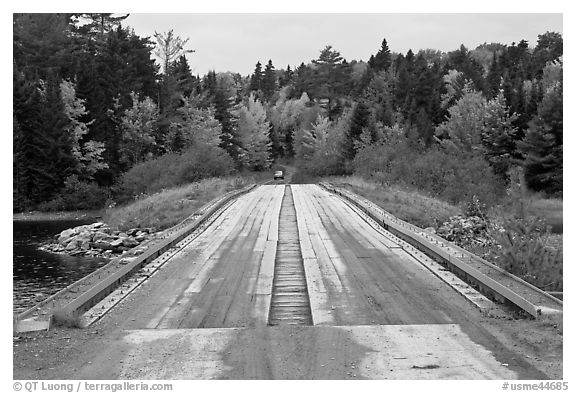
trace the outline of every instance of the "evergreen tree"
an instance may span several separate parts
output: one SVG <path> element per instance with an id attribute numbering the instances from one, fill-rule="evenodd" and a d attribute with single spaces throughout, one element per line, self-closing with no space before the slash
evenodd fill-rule
<path id="1" fill-rule="evenodd" d="M 396 59 L 395 68 L 397 73 L 395 91 L 395 107 L 398 107 L 405 114 L 410 101 L 410 93 L 413 87 L 414 54 L 410 49 L 405 57 L 400 54 Z"/>
<path id="2" fill-rule="evenodd" d="M 275 70 L 271 60 L 269 60 L 265 68 L 265 69 L 262 81 L 262 86 L 261 84 L 264 99 L 268 101 L 271 99 L 276 90 L 277 83 Z"/>
<path id="3" fill-rule="evenodd" d="M 60 91 L 59 82 L 55 77 L 50 77 L 47 81 L 40 113 L 40 117 L 42 121 L 41 129 L 45 143 L 42 156 L 46 159 L 35 168 L 37 175 L 35 180 L 34 193 L 42 200 L 47 200 L 54 196 L 64 185 L 64 180 L 69 176 L 74 174 L 75 162 L 72 150 L 72 144 L 71 137 L 66 131 L 69 121 L 66 117 Z"/>
<path id="4" fill-rule="evenodd" d="M 416 132 L 414 137 L 423 141 L 427 145 L 431 144 L 434 133 L 434 126 L 441 121 L 444 117 L 445 112 L 441 109 L 441 89 L 444 83 L 441 74 L 439 65 L 435 63 L 431 67 L 420 53 L 415 59 L 414 66 L 414 74 L 410 89 L 406 98 L 407 105 L 403 111 L 408 122 Z"/>
<path id="5" fill-rule="evenodd" d="M 501 89 L 503 73 L 502 65 L 498 55 L 494 51 L 493 59 L 488 72 L 486 79 L 486 94 L 488 98 L 494 98 L 498 94 Z"/>
<path id="6" fill-rule="evenodd" d="M 250 81 L 249 91 L 255 91 L 262 90 L 262 85 L 264 76 L 262 70 L 262 66 L 259 60 L 256 64 L 255 69 Z"/>
<path id="7" fill-rule="evenodd" d="M 302 62 L 295 72 L 294 83 L 294 89 L 292 93 L 288 98 L 300 98 L 305 92 L 309 97 L 312 92 L 312 70 L 303 63 Z"/>
<path id="8" fill-rule="evenodd" d="M 13 91 L 13 122 L 15 126 L 13 133 L 14 175 L 15 208 L 27 208 L 31 203 L 41 201 L 41 196 L 35 190 L 38 173 L 37 169 L 44 165 L 43 160 L 48 158 L 45 151 L 47 140 L 42 132 L 41 103 L 41 94 L 34 83 L 26 79 L 24 75 L 14 67 Z"/>
<path id="9" fill-rule="evenodd" d="M 292 82 L 294 76 L 294 72 L 291 69 L 289 64 L 286 69 L 283 73 L 282 76 L 279 80 L 279 87 L 281 88 L 288 85 Z"/>
<path id="10" fill-rule="evenodd" d="M 83 35 L 92 37 L 100 41 L 104 41 L 105 35 L 116 28 L 118 28 L 121 24 L 130 14 L 115 16 L 111 13 L 85 13 L 83 14 L 75 14 L 74 16 L 81 19 L 85 22 L 75 27 L 76 31 Z"/>
<path id="11" fill-rule="evenodd" d="M 198 81 L 192 74 L 187 60 L 185 56 L 181 55 L 174 63 L 171 68 L 171 73 L 173 76 L 176 83 L 176 87 L 177 91 L 185 97 L 189 97 L 196 89 L 198 85 Z"/>
<path id="12" fill-rule="evenodd" d="M 39 79 L 46 80 L 49 75 L 58 75 L 64 78 L 69 78 L 73 76 L 69 66 L 71 53 L 73 49 L 72 42 L 69 38 L 71 26 L 70 25 L 70 14 L 46 13 L 36 13 L 32 14 L 13 14 L 13 41 L 14 65 L 30 79 Z"/>
<path id="13" fill-rule="evenodd" d="M 348 64 L 338 51 L 334 50 L 331 46 L 326 46 L 321 52 L 319 58 L 312 61 L 316 66 L 312 74 L 313 78 L 313 94 L 315 98 L 328 99 L 327 108 L 329 119 L 333 118 L 338 114 L 337 105 L 338 97 L 348 94 L 351 86 L 350 75 L 350 69 Z"/>
<path id="14" fill-rule="evenodd" d="M 445 67 L 447 69 L 454 69 L 463 73 L 465 79 L 472 81 L 475 89 L 481 92 L 485 90 L 485 84 L 483 76 L 484 71 L 482 65 L 477 62 L 471 55 L 467 48 L 462 44 L 458 50 L 447 53 L 447 61 Z"/>
<path id="15" fill-rule="evenodd" d="M 516 114 L 510 115 L 506 104 L 504 95 L 502 89 L 498 95 L 487 103 L 484 129 L 482 133 L 482 143 L 485 151 L 484 155 L 492 167 L 495 174 L 505 181 L 508 181 L 508 172 L 516 156 L 516 146 L 515 139 L 518 131 L 513 124 Z"/>
<path id="16" fill-rule="evenodd" d="M 524 139 L 518 143 L 518 147 L 524 158 L 524 167 L 526 183 L 531 189 L 538 191 L 544 191 L 550 194 L 562 194 L 563 176 L 563 86 L 561 82 L 549 88 L 538 108 L 538 113 L 530 123 Z"/>
<path id="17" fill-rule="evenodd" d="M 239 162 L 240 146 L 240 142 L 238 134 L 236 130 L 236 125 L 237 119 L 235 114 L 236 110 L 234 101 L 235 97 L 228 95 L 226 91 L 220 83 L 217 83 L 212 99 L 212 103 L 215 109 L 214 117 L 220 122 L 222 128 L 221 141 L 220 147 L 224 149 L 238 164 Z"/>
<path id="18" fill-rule="evenodd" d="M 390 51 L 388 47 L 386 39 L 383 39 L 380 50 L 378 51 L 376 55 L 371 57 L 368 63 L 373 71 L 376 73 L 380 71 L 387 71 L 391 64 L 391 56 Z"/>
<path id="19" fill-rule="evenodd" d="M 352 160 L 355 156 L 357 151 L 357 144 L 360 140 L 360 136 L 365 130 L 370 129 L 370 112 L 365 103 L 359 101 L 354 110 L 349 128 L 344 141 L 343 151 L 346 159 Z"/>

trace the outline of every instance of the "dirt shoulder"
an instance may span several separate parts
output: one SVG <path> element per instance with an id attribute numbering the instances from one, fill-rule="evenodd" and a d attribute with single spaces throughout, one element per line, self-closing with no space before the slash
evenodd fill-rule
<path id="1" fill-rule="evenodd" d="M 121 367 L 125 354 L 122 353 L 122 339 L 125 335 L 128 322 L 124 313 L 132 308 L 135 299 L 131 299 L 88 329 L 57 327 L 47 332 L 28 333 L 14 338 L 13 347 L 13 376 L 14 380 L 39 379 L 47 380 L 54 379 L 76 379 L 80 372 L 88 366 L 95 375 L 113 375 L 115 370 Z M 515 368 L 521 364 L 529 364 L 553 380 L 562 379 L 562 329 L 555 322 L 549 321 L 492 319 L 483 317 L 478 320 L 477 324 L 488 330 L 498 341 L 497 345 L 517 353 L 517 358 L 510 359 L 510 368 Z M 254 351 L 250 347 L 254 342 L 241 340 L 234 343 L 234 351 Z M 102 361 L 100 354 L 104 349 L 110 361 Z M 533 379 L 527 374 L 519 377 Z M 254 362 L 265 363 L 265 358 Z M 266 334 L 261 338 L 266 342 Z M 308 374 L 307 378 L 314 377 Z"/>

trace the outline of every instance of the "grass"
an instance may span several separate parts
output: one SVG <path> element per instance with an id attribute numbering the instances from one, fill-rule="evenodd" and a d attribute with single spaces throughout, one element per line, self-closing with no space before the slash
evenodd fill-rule
<path id="1" fill-rule="evenodd" d="M 345 177 L 333 177 L 322 179 L 324 180 L 346 188 L 370 200 L 393 215 L 405 221 L 423 228 L 430 227 L 437 227 L 451 216 L 457 215 L 462 213 L 460 207 L 424 195 L 415 191 L 408 191 L 395 186 L 387 187 L 367 181 L 358 176 L 349 176 Z"/>
<path id="2" fill-rule="evenodd" d="M 563 199 L 546 199 L 539 196 L 534 196 L 530 198 L 529 205 L 527 209 L 529 214 L 542 218 L 545 220 L 547 224 L 551 226 L 552 233 L 563 234 Z"/>
<path id="3" fill-rule="evenodd" d="M 120 230 L 142 227 L 151 227 L 157 230 L 162 230 L 177 224 L 213 199 L 229 191 L 242 188 L 250 184 L 257 182 L 260 177 L 265 175 L 258 174 L 244 173 L 243 176 L 239 176 L 227 178 L 213 178 L 204 180 L 186 185 L 165 190 L 152 195 L 143 197 L 127 205 L 113 208 L 106 210 L 103 220 L 113 228 Z"/>

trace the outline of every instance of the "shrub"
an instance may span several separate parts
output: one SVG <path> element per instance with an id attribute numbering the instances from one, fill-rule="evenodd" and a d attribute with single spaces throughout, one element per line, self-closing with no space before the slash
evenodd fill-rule
<path id="1" fill-rule="evenodd" d="M 369 146 L 359 151 L 353 162 L 354 171 L 362 176 L 371 177 L 385 185 L 391 185 L 396 184 L 410 187 L 451 203 L 467 203 L 475 196 L 485 204 L 492 205 L 498 202 L 505 192 L 504 186 L 499 179 L 495 176 L 486 160 L 479 154 L 460 154 L 450 153 L 440 147 L 432 147 L 426 150 L 417 147 L 409 146 L 408 140 L 394 144 Z"/>
<path id="2" fill-rule="evenodd" d="M 231 175 L 235 170 L 232 158 L 221 148 L 207 145 L 197 145 L 181 153 L 170 153 L 157 158 L 140 163 L 124 173 L 115 189 L 115 199 L 122 204 L 141 195 L 149 195 L 165 189 L 197 181 L 205 178 Z"/>
<path id="3" fill-rule="evenodd" d="M 51 200 L 40 204 L 37 210 L 44 211 L 88 210 L 99 209 L 104 206 L 108 198 L 109 193 L 108 189 L 100 187 L 96 183 L 90 182 L 80 181 L 75 174 L 66 178 L 64 188 L 62 192 Z"/>
<path id="4" fill-rule="evenodd" d="M 495 237 L 501 246 L 501 250 L 496 257 L 496 263 L 506 270 L 540 288 L 552 291 L 561 291 L 563 287 L 563 256 L 562 249 L 554 249 L 547 244 L 550 234 L 549 230 L 544 221 L 535 217 L 523 218 L 525 219 L 513 218 L 505 220 L 503 229 L 495 233 Z"/>

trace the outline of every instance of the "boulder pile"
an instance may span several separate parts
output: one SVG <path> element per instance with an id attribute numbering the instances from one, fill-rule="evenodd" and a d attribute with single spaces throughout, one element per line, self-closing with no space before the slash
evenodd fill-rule
<path id="1" fill-rule="evenodd" d="M 449 221 L 444 222 L 436 231 L 439 236 L 462 247 L 471 246 L 487 246 L 493 244 L 494 241 L 489 234 L 489 222 L 482 217 L 476 216 L 472 216 L 466 217 L 458 215 L 449 218 Z"/>
<path id="2" fill-rule="evenodd" d="M 118 231 L 112 230 L 107 224 L 100 222 L 92 224 L 79 226 L 65 230 L 56 236 L 56 242 L 42 246 L 41 249 L 52 252 L 63 253 L 71 255 L 80 255 L 96 257 L 112 257 L 116 254 L 122 253 L 131 249 L 137 246 L 151 238 L 154 232 L 154 228 L 136 228 L 125 231 Z"/>

